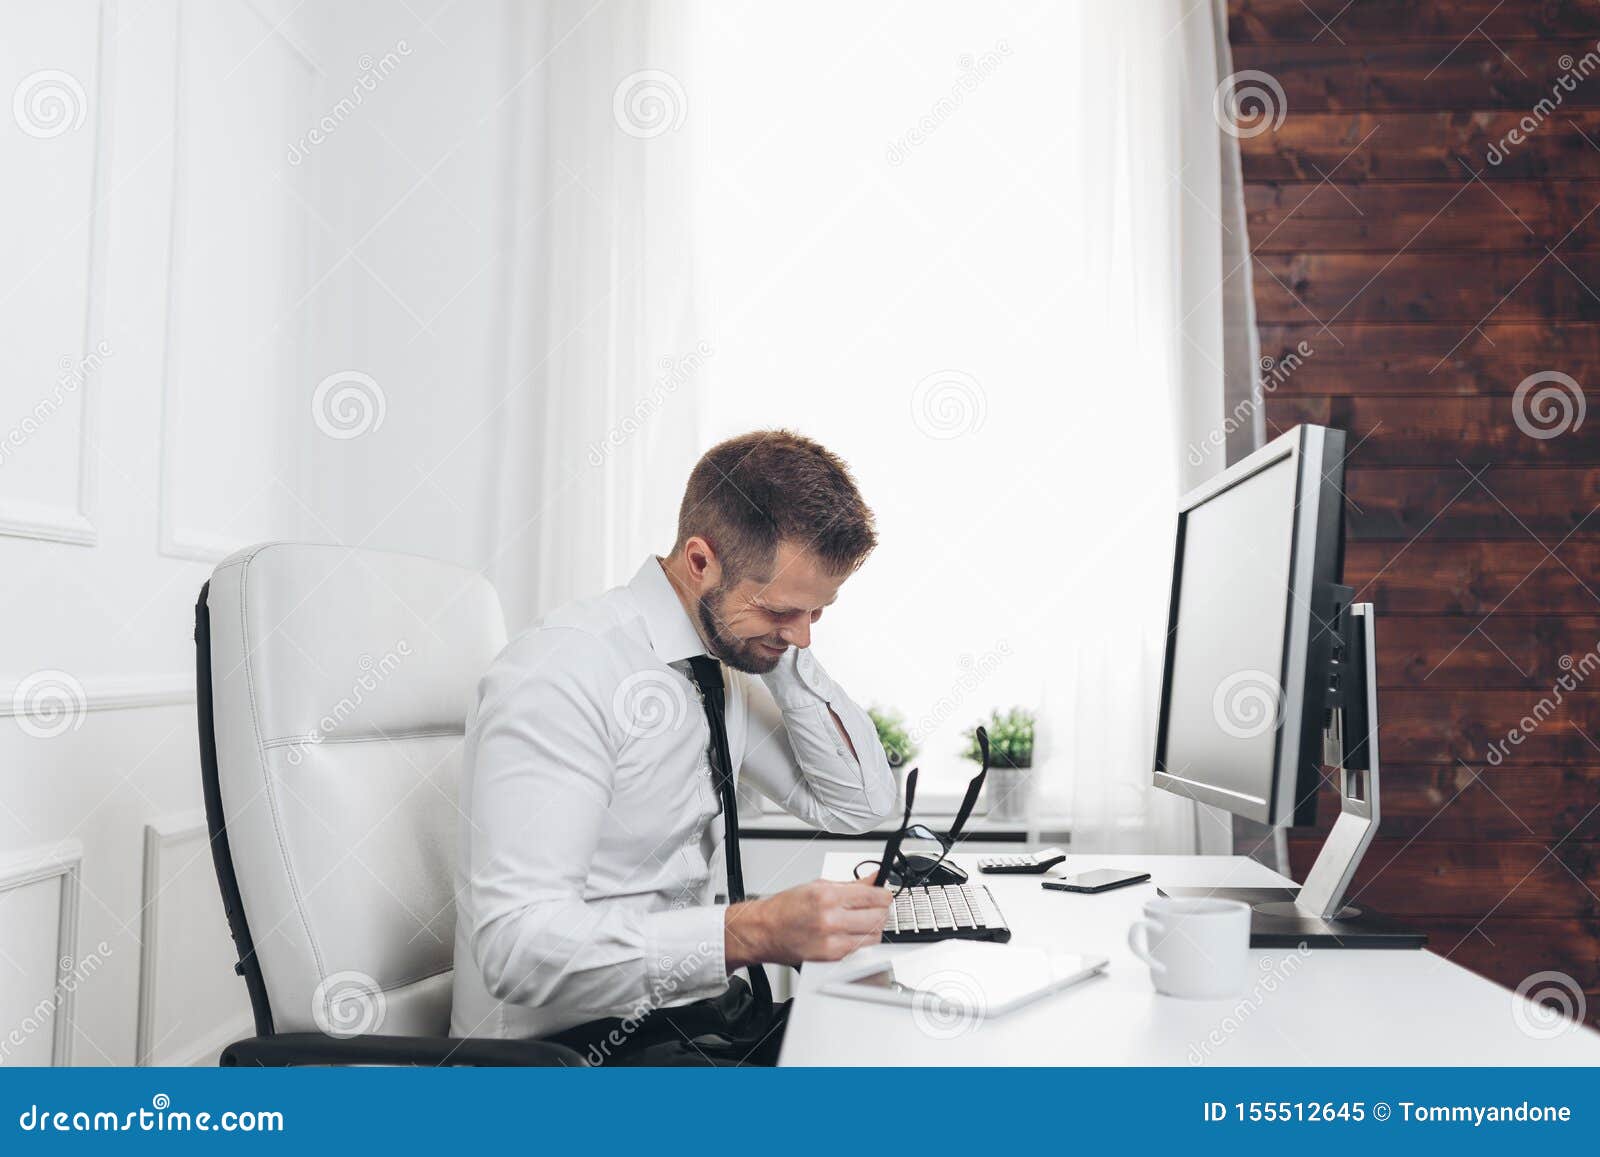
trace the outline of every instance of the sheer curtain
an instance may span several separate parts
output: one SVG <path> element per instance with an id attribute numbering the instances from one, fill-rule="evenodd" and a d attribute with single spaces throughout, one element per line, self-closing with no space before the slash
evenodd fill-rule
<path id="1" fill-rule="evenodd" d="M 883 545 L 815 631 L 817 653 L 858 697 L 902 714 L 918 746 L 925 791 L 953 796 L 974 769 L 962 759 L 964 732 L 995 707 L 1037 711 L 1037 811 L 1070 819 L 1076 847 L 1192 850 L 1204 828 L 1187 802 L 1148 787 L 1176 495 L 1222 463 L 1222 451 L 1188 462 L 1188 447 L 1222 425 L 1226 364 L 1240 356 L 1223 338 L 1231 304 L 1248 300 L 1248 268 L 1227 279 L 1243 243 L 1242 206 L 1225 209 L 1223 137 L 1213 116 L 1221 6 L 1106 2 L 1052 6 L 925 4 L 868 21 L 859 5 L 820 3 L 798 24 L 779 9 L 701 9 L 695 82 L 708 140 L 699 205 L 717 357 L 703 394 L 712 435 L 783 424 L 813 435 L 849 459 L 879 517 Z"/>
<path id="2" fill-rule="evenodd" d="M 506 372 L 513 383 L 501 444 L 496 577 L 514 628 L 557 603 L 624 579 L 645 551 L 667 545 L 680 484 L 697 452 L 715 438 L 761 426 L 795 427 L 845 456 L 879 517 L 882 546 L 815 630 L 817 653 L 858 699 L 900 713 L 918 746 L 925 793 L 954 797 L 974 769 L 963 760 L 964 733 L 994 707 L 1035 710 L 1037 811 L 1070 820 L 1078 848 L 1191 850 L 1211 831 L 1186 802 L 1148 787 L 1176 496 L 1224 463 L 1224 450 L 1195 454 L 1253 378 L 1248 276 L 1236 163 L 1213 115 L 1213 93 L 1228 69 L 1220 0 L 1025 6 L 930 2 L 911 9 L 820 0 L 798 21 L 786 6 L 551 6 L 528 16 L 546 53 L 519 94 L 529 148 L 517 180 L 519 258 Z"/>
<path id="3" fill-rule="evenodd" d="M 510 385 L 501 414 L 491 569 L 513 632 L 552 608 L 627 580 L 645 554 L 671 546 L 679 488 L 701 448 L 699 390 L 706 364 L 715 356 L 704 326 L 691 206 L 696 187 L 696 122 L 685 86 L 691 30 L 680 12 L 641 0 L 619 0 L 599 5 L 562 1 L 515 7 L 522 53 L 521 81 L 513 92 L 523 146 L 514 172 L 510 238 L 516 256 L 505 289 L 510 305 L 503 374 Z"/>
<path id="4" fill-rule="evenodd" d="M 1263 422 L 1256 377 L 1257 345 L 1236 137 L 1219 125 L 1215 93 L 1231 73 L 1224 0 L 1197 6 L 1175 1 L 1134 5 L 1091 5 L 1083 9 L 1087 36 L 1098 48 L 1081 74 L 1086 109 L 1098 102 L 1113 113 L 1092 123 L 1098 155 L 1112 158 L 1103 187 L 1105 208 L 1119 224 L 1106 235 L 1105 270 L 1113 283 L 1132 271 L 1108 299 L 1108 325 L 1133 326 L 1129 347 L 1140 350 L 1140 369 L 1164 381 L 1171 402 L 1152 418 L 1151 442 L 1166 446 L 1171 462 L 1155 488 L 1168 511 L 1173 499 L 1258 443 Z M 1139 558 L 1161 582 L 1132 591 L 1117 615 L 1100 620 L 1080 637 L 1053 732 L 1072 737 L 1057 755 L 1062 780 L 1070 784 L 1073 843 L 1078 850 L 1232 851 L 1230 816 L 1156 790 L 1149 783 L 1165 626 L 1170 551 Z M 1142 517 L 1140 533 L 1170 548 L 1173 524 L 1163 513 Z M 1224 415 L 1246 413 L 1247 420 L 1225 424 Z M 1212 436 L 1226 431 L 1220 447 Z"/>

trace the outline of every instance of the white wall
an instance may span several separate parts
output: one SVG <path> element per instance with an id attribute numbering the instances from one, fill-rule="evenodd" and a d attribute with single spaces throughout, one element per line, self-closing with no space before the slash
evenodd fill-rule
<path id="1" fill-rule="evenodd" d="M 494 429 L 482 422 L 508 334 L 501 255 L 514 208 L 506 203 L 516 103 L 497 104 L 532 60 L 518 4 L 299 4 L 274 0 L 0 0 L 0 95 L 21 102 L 0 118 L 0 606 L 0 1063 L 205 1062 L 222 1039 L 249 1026 L 201 824 L 192 683 L 192 603 L 213 562 L 241 544 L 278 537 L 336 539 L 478 563 L 488 553 Z M 57 1037 L 55 1023 L 70 1011 L 75 1027 Z"/>
<path id="2" fill-rule="evenodd" d="M 304 438 L 308 487 L 301 493 L 302 537 L 329 537 L 352 544 L 421 553 L 479 566 L 489 552 L 497 427 L 490 418 L 492 403 L 502 395 L 508 318 L 505 262 L 517 219 L 529 211 L 509 198 L 519 104 L 511 89 L 536 58 L 523 4 L 408 5 L 361 3 L 315 6 L 314 49 L 328 75 L 315 104 L 317 117 L 332 116 L 338 127 L 309 149 L 293 174 L 310 182 L 315 203 L 312 262 L 320 277 L 303 312 L 309 327 L 305 370 L 295 402 L 301 431 L 314 430 L 314 389 L 328 375 L 359 374 L 349 400 L 360 436 Z"/>

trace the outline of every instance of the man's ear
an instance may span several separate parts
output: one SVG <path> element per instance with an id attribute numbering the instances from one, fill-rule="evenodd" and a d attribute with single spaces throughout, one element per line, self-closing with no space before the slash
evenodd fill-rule
<path id="1" fill-rule="evenodd" d="M 702 591 L 715 588 L 720 582 L 722 575 L 721 565 L 714 549 L 706 539 L 700 536 L 692 536 L 685 544 L 683 552 L 685 570 L 690 578 Z"/>

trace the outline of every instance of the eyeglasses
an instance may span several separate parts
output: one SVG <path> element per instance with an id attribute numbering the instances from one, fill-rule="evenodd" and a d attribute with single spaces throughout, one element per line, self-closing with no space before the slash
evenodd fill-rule
<path id="1" fill-rule="evenodd" d="M 856 865 L 855 874 L 858 879 L 865 878 L 864 869 L 875 869 L 874 885 L 897 884 L 896 897 L 910 887 L 926 885 L 953 850 L 973 810 L 989 769 L 989 742 L 986 730 L 980 724 L 975 734 L 981 757 L 981 770 L 969 783 L 951 829 L 942 835 L 924 825 L 911 823 L 919 769 L 913 768 L 907 773 L 903 822 L 887 839 L 882 856 L 879 861 L 865 860 Z M 901 848 L 906 838 L 935 842 L 940 848 L 939 854 L 931 863 L 913 868 Z"/>

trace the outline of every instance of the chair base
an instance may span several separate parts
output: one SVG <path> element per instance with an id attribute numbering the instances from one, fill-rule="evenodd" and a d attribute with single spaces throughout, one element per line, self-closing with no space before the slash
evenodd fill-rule
<path id="1" fill-rule="evenodd" d="M 370 1065 L 380 1066 L 587 1067 L 584 1058 L 572 1048 L 551 1042 L 527 1039 L 423 1037 L 361 1035 L 344 1038 L 311 1032 L 251 1037 L 231 1043 L 221 1052 L 221 1067 L 264 1067 Z"/>

